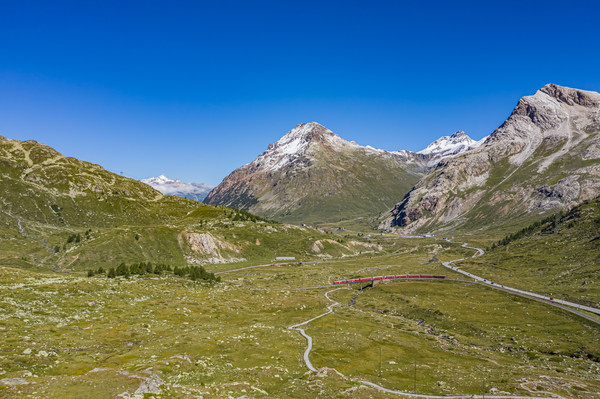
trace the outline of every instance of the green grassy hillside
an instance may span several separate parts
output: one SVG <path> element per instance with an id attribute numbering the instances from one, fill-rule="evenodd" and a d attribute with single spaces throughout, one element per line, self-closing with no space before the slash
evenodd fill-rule
<path id="1" fill-rule="evenodd" d="M 259 204 L 249 208 L 267 217 L 284 222 L 315 224 L 334 223 L 359 217 L 366 218 L 373 217 L 391 208 L 398 198 L 404 196 L 419 179 L 421 175 L 383 159 L 370 159 L 366 156 L 362 159 L 354 155 L 336 154 L 335 163 L 344 167 L 331 167 L 331 160 L 316 163 L 312 170 L 299 171 L 290 179 L 282 177 L 278 184 L 286 188 L 285 196 L 291 200 L 289 204 L 282 204 L 282 208 L 267 206 L 263 207 Z M 271 189 L 267 187 L 261 197 L 268 196 Z"/>
<path id="2" fill-rule="evenodd" d="M 318 256 L 339 256 L 374 250 L 369 245 L 361 242 L 337 243 L 323 250 L 314 247 L 316 241 L 325 238 L 325 234 L 316 230 L 283 225 L 265 220 L 244 212 L 198 202 L 173 196 L 165 196 L 144 183 L 114 174 L 97 165 L 64 156 L 51 148 L 35 141 L 22 142 L 1 137 L 0 143 L 0 263 L 4 265 L 62 271 L 76 271 L 100 267 L 112 267 L 122 262 L 129 263 L 147 261 L 176 265 L 197 264 L 270 262 L 277 256 L 294 256 L 301 260 Z"/>
<path id="3" fill-rule="evenodd" d="M 508 235 L 501 240 L 490 245 L 486 254 L 466 264 L 465 269 L 505 284 L 594 306 L 600 306 L 600 197 L 564 212 L 559 213 L 534 223 L 523 229 Z"/>

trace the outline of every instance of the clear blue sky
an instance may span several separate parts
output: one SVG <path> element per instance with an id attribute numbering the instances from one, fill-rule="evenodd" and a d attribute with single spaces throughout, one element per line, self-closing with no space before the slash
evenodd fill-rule
<path id="1" fill-rule="evenodd" d="M 318 121 L 348 140 L 389 150 L 405 149 L 419 150 L 438 137 L 462 129 L 477 140 L 493 131 L 509 114 L 521 95 L 530 95 L 548 82 L 600 92 L 600 1 L 388 1 L 165 1 L 0 1 L 0 134 L 10 138 L 40 140 L 65 154 L 100 164 L 109 169 L 138 179 L 163 173 L 183 180 L 218 184 L 227 173 L 253 159 L 297 123 Z"/>

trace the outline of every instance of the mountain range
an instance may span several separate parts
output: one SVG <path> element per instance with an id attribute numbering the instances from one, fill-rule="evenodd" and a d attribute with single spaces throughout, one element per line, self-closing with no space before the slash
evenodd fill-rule
<path id="1" fill-rule="evenodd" d="M 347 141 L 318 123 L 313 122 L 299 125 L 287 133 L 252 162 L 237 169 L 228 176 L 206 196 L 205 202 L 243 209 L 262 216 L 280 221 L 296 223 L 313 223 L 336 222 L 349 219 L 373 217 L 390 209 L 397 200 L 405 195 L 419 179 L 441 160 L 476 147 L 480 144 L 459 131 L 451 136 L 442 137 L 418 153 L 404 150 L 398 151 L 387 151 Z"/>
<path id="2" fill-rule="evenodd" d="M 207 195 L 205 202 L 243 209 L 274 220 L 295 223 L 336 223 L 359 219 L 365 220 L 383 230 L 406 233 L 456 229 L 518 228 L 557 209 L 568 208 L 600 195 L 600 94 L 556 85 L 548 84 L 532 95 L 521 98 L 507 120 L 489 135 L 478 141 L 473 140 L 462 131 L 440 138 L 421 151 L 385 151 L 347 141 L 316 122 L 298 125 L 250 163 L 235 170 Z"/>
<path id="3" fill-rule="evenodd" d="M 202 201 L 206 196 L 214 187 L 203 183 L 194 183 L 196 182 L 185 183 L 176 179 L 170 179 L 163 174 L 159 176 L 140 180 L 142 182 L 147 184 L 166 195 L 173 195 L 198 201 Z"/>
<path id="4" fill-rule="evenodd" d="M 300 224 L 337 223 L 350 220 L 365 220 L 383 230 L 403 233 L 456 230 L 474 232 L 493 229 L 505 231 L 522 227 L 560 209 L 569 208 L 600 195 L 600 94 L 549 84 L 532 95 L 521 98 L 507 120 L 487 137 L 479 141 L 472 140 L 462 131 L 440 138 L 421 151 L 386 151 L 348 141 L 316 122 L 298 125 L 250 163 L 235 170 L 206 196 L 204 204 L 162 193 L 200 198 L 210 187 L 161 177 L 144 180 L 147 184 L 111 173 L 97 165 L 65 156 L 39 142 L 11 140 L 0 136 L 0 205 L 0 234 L 8 240 L 18 236 L 37 249 L 25 262 L 31 263 L 51 247 L 61 246 L 66 236 L 93 228 L 99 229 L 94 251 L 85 246 L 58 251 L 61 265 L 75 265 L 98 261 L 93 254 L 99 253 L 109 261 L 145 254 L 162 259 L 175 259 L 179 262 L 219 262 L 244 258 L 247 248 L 266 259 L 276 252 L 279 244 L 247 244 L 257 240 L 241 240 L 244 221 L 257 219 L 217 205 L 239 208 L 276 221 Z M 209 233 L 212 238 L 202 237 L 221 246 L 217 257 L 214 244 L 209 254 L 191 250 L 199 247 L 196 234 Z M 294 253 L 311 253 L 310 238 L 302 229 L 296 232 L 302 244 Z M 263 236 L 274 228 L 268 221 L 253 227 L 261 242 L 271 242 Z M 237 238 L 231 236 L 233 222 L 239 222 Z M 37 237 L 45 237 L 42 245 Z"/>
<path id="5" fill-rule="evenodd" d="M 557 209 L 570 207 L 600 195 L 600 93 L 586 91 L 548 84 L 531 96 L 521 98 L 508 119 L 477 147 L 457 156 L 442 160 L 434 170 L 419 181 L 404 198 L 383 219 L 380 228 L 392 231 L 407 232 L 446 229 L 462 226 L 470 229 L 521 225 Z"/>

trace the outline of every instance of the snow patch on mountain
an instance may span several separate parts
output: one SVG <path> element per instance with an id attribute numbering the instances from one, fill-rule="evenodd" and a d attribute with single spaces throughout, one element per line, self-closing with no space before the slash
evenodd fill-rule
<path id="1" fill-rule="evenodd" d="M 429 155 L 436 155 L 438 154 L 442 156 L 457 154 L 479 146 L 482 142 L 471 139 L 464 131 L 458 131 L 450 136 L 444 136 L 433 142 L 423 150 L 417 152 L 418 154 Z"/>
<path id="2" fill-rule="evenodd" d="M 422 168 L 430 168 L 435 166 L 443 159 L 457 155 L 477 147 L 483 143 L 487 137 L 479 141 L 472 140 L 464 131 L 459 131 L 450 136 L 444 136 L 430 144 L 427 148 L 416 153 L 408 150 L 390 151 L 375 148 L 371 146 L 362 146 L 353 141 L 347 141 L 318 123 L 312 122 L 300 124 L 288 132 L 278 141 L 269 145 L 268 149 L 259 156 L 252 164 L 258 168 L 270 172 L 274 172 L 289 165 L 295 165 L 310 164 L 311 153 L 323 146 L 342 152 L 360 151 L 379 156 L 397 157 L 407 164 L 415 164 Z"/>
<path id="3" fill-rule="evenodd" d="M 303 158 L 307 157 L 311 147 L 317 143 L 326 144 L 337 150 L 364 148 L 353 142 L 349 142 L 343 139 L 325 127 L 315 122 L 305 123 L 300 124 L 286 134 L 279 140 L 273 144 L 270 144 L 267 150 L 260 155 L 253 163 L 265 170 L 276 171 L 290 164 L 301 162 Z"/>
<path id="4" fill-rule="evenodd" d="M 453 157 L 481 146 L 487 138 L 487 136 L 478 141 L 472 139 L 463 131 L 458 131 L 450 136 L 444 136 L 433 142 L 423 150 L 414 153 L 416 158 L 417 158 L 428 167 L 435 167 L 441 160 Z"/>
<path id="5" fill-rule="evenodd" d="M 173 195 L 200 201 L 202 201 L 214 187 L 203 183 L 186 183 L 176 179 L 170 179 L 163 174 L 159 176 L 140 180 L 142 182 L 147 184 L 166 195 Z"/>
<path id="6" fill-rule="evenodd" d="M 443 136 L 429 145 L 424 149 L 418 152 L 414 152 L 407 150 L 400 150 L 392 152 L 392 154 L 402 157 L 407 164 L 415 164 L 422 168 L 426 171 L 438 165 L 438 163 L 444 159 L 453 157 L 481 146 L 487 140 L 487 136 L 478 141 L 473 140 L 464 131 L 458 131 L 450 136 Z"/>

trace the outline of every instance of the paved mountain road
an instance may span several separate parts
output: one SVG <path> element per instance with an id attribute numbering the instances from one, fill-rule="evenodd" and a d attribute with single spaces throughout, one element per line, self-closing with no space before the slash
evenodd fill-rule
<path id="1" fill-rule="evenodd" d="M 572 313 L 576 314 L 596 323 L 600 324 L 600 318 L 592 317 L 580 311 L 583 310 L 600 315 L 600 309 L 571 302 L 557 299 L 526 291 L 493 282 L 463 270 L 458 267 L 453 266 L 454 263 L 465 260 L 466 258 L 459 259 L 446 262 L 442 262 L 443 266 L 473 279 L 480 284 L 531 299 L 557 306 Z M 471 257 L 481 256 L 485 253 L 481 248 L 469 247 L 467 243 L 463 243 L 462 247 L 474 250 L 478 252 Z"/>

